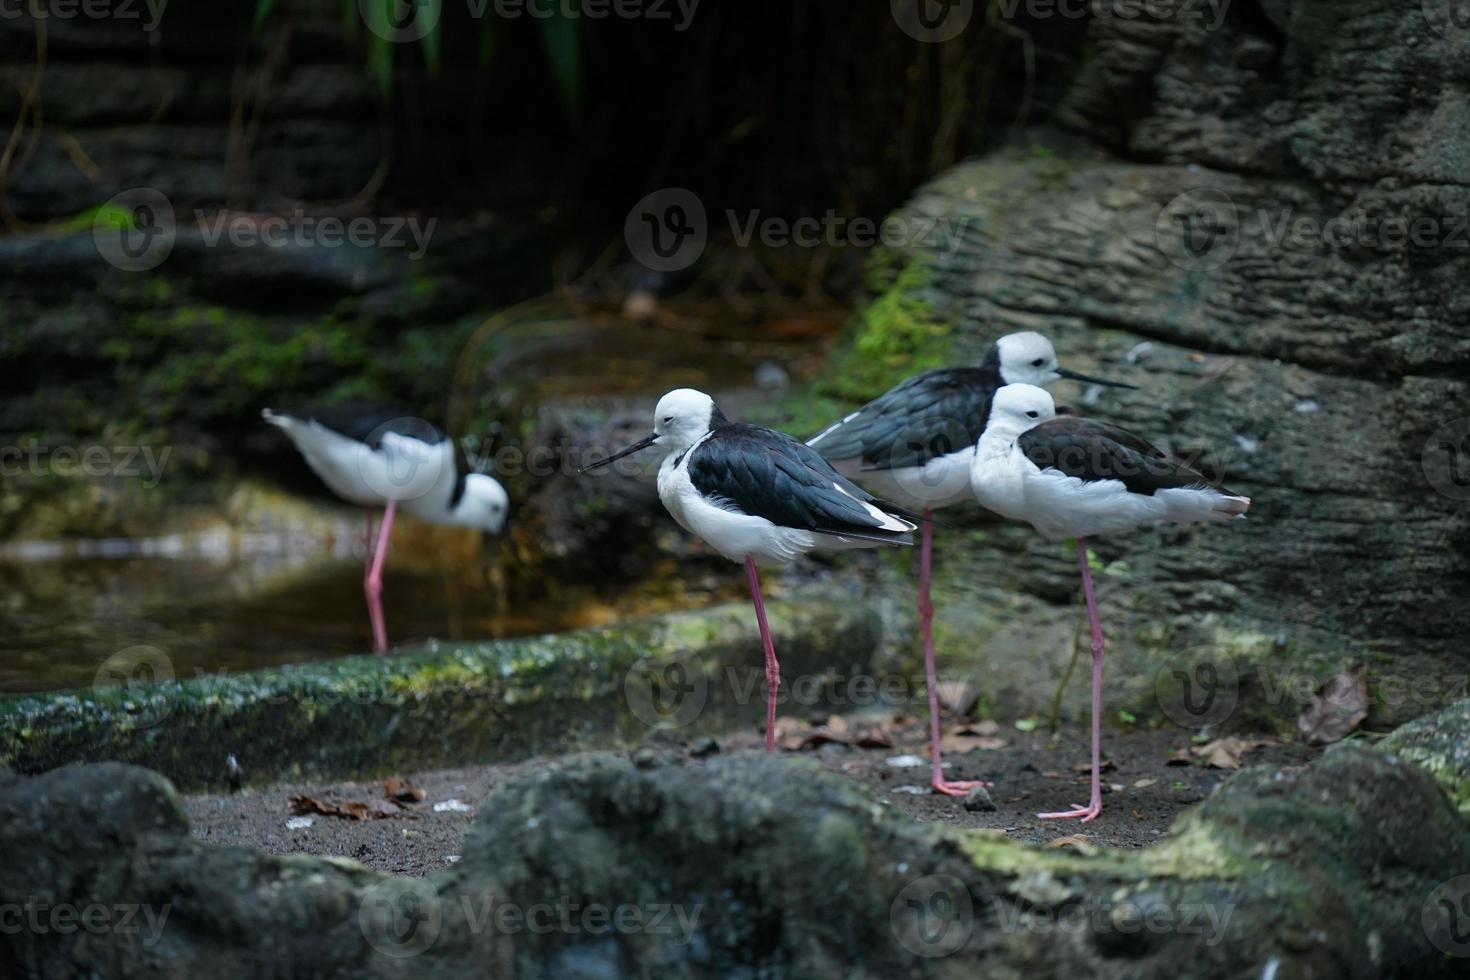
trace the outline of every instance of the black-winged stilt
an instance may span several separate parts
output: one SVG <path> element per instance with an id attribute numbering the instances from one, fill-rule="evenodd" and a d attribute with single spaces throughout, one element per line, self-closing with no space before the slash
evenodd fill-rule
<path id="1" fill-rule="evenodd" d="M 469 527 L 497 535 L 505 528 L 509 498 L 500 483 L 486 474 L 473 472 L 457 444 L 428 423 L 414 417 L 386 412 L 355 414 L 318 411 L 302 416 L 274 412 L 264 408 L 261 418 L 285 432 L 312 469 L 337 496 L 368 508 L 364 564 L 364 586 L 376 652 L 387 650 L 386 628 L 381 603 L 382 575 L 397 507 L 428 523 Z M 373 548 L 372 509 L 383 507 L 384 520 Z"/>
<path id="2" fill-rule="evenodd" d="M 692 389 L 676 389 L 665 394 L 656 405 L 653 434 L 582 469 L 582 473 L 655 445 L 666 451 L 657 478 L 659 497 L 675 521 L 729 559 L 744 564 L 764 648 L 768 691 L 766 749 L 774 752 L 776 700 L 780 677 L 757 574 L 757 565 L 783 565 L 813 549 L 836 550 L 912 544 L 913 523 L 884 509 L 872 496 L 840 475 L 816 452 L 788 435 L 761 426 L 729 422 L 709 395 Z"/>
<path id="3" fill-rule="evenodd" d="M 1093 663 L 1091 702 L 1091 797 L 1089 806 L 1038 815 L 1044 819 L 1075 818 L 1088 822 L 1100 814 L 1100 723 L 1103 640 L 1087 555 L 1086 537 L 1164 522 L 1193 523 L 1243 518 L 1251 500 L 1212 483 L 1204 476 L 1123 428 L 1073 415 L 1056 416 L 1052 397 L 1038 386 L 1017 384 L 1001 388 L 992 400 L 988 423 L 977 445 L 971 468 L 971 484 L 977 500 L 991 511 L 1028 523 L 1049 539 L 1075 538 L 1090 625 Z"/>
<path id="4" fill-rule="evenodd" d="M 1005 334 L 992 345 L 979 367 L 939 369 L 911 377 L 809 440 L 841 472 L 884 499 L 922 515 L 919 606 L 930 712 L 931 786 L 940 793 L 961 796 L 984 781 L 948 781 L 943 778 L 940 743 L 930 590 L 933 510 L 971 499 L 970 464 L 995 391 L 1007 383 L 1047 384 L 1063 378 L 1116 387 L 1134 387 L 1061 369 L 1051 342 L 1036 332 Z"/>

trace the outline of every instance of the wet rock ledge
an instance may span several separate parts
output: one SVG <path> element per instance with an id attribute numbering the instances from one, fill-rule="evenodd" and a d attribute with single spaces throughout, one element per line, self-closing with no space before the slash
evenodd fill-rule
<path id="1" fill-rule="evenodd" d="M 0 763 L 28 774 L 79 761 L 145 762 L 186 790 L 224 786 L 226 756 L 232 753 L 254 781 L 365 777 L 405 770 L 517 759 L 538 753 L 605 747 L 619 738 L 635 741 L 658 727 L 677 727 L 682 733 L 719 732 L 764 718 L 763 669 L 759 636 L 750 606 L 738 603 L 558 635 L 407 650 L 383 657 L 361 656 L 276 670 L 0 699 Z M 780 602 L 767 605 L 771 627 L 785 676 L 836 677 L 868 673 L 883 630 L 878 613 L 856 603 Z"/>
<path id="2" fill-rule="evenodd" d="M 1138 852 L 1034 849 L 986 832 L 951 830 L 898 817 L 865 792 L 805 761 L 735 756 L 688 768 L 640 768 L 613 754 L 583 756 L 500 786 L 486 798 L 459 864 L 424 879 L 394 879 L 341 858 L 275 857 L 191 840 L 174 788 L 156 772 L 114 763 L 65 768 L 33 778 L 0 773 L 0 892 L 30 908 L 23 928 L 0 930 L 0 972 L 49 977 L 84 975 L 186 977 L 206 971 L 234 976 L 713 976 L 873 977 L 1077 975 L 1100 977 L 1463 977 L 1470 950 L 1462 914 L 1470 889 L 1470 829 L 1443 788 L 1466 780 L 1465 762 L 1437 752 L 1436 775 L 1390 752 L 1350 741 L 1300 769 L 1246 769 L 1178 821 L 1164 842 Z M 1470 739 L 1470 702 L 1414 725 L 1399 742 L 1424 746 L 1427 732 L 1451 745 Z M 52 909 L 93 909 L 90 927 L 55 928 Z"/>

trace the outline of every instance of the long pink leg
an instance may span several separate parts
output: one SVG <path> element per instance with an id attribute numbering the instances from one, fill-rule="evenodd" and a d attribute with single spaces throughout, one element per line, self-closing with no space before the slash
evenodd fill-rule
<path id="1" fill-rule="evenodd" d="M 769 629 L 754 559 L 747 556 L 745 563 L 748 579 L 765 653 L 765 669 L 768 692 L 766 734 L 766 751 L 773 754 L 775 747 L 777 693 L 780 683 L 779 667 Z"/>
<path id="2" fill-rule="evenodd" d="M 931 750 L 931 786 L 937 792 L 953 796 L 965 796 L 973 787 L 993 785 L 984 781 L 947 781 L 943 778 L 937 686 L 937 676 L 932 629 L 933 606 L 930 600 L 930 587 L 932 544 L 932 510 L 926 509 L 923 514 L 921 538 L 919 605 L 921 632 L 924 650 L 929 709 L 929 719 Z"/>
<path id="3" fill-rule="evenodd" d="M 381 653 L 387 650 L 387 635 L 381 601 L 383 566 L 387 555 L 397 501 L 390 500 L 386 505 L 384 516 L 372 562 L 364 581 L 364 590 L 373 631 L 375 652 Z"/>
<path id="4" fill-rule="evenodd" d="M 1102 672 L 1104 640 L 1097 611 L 1085 540 L 1078 538 L 1079 558 L 1091 631 L 1091 646 L 1093 661 L 1091 710 L 1091 800 L 1087 808 L 1075 804 L 1071 811 L 1037 814 L 1041 819 L 1057 819 L 1080 818 L 1083 823 L 1093 820 L 1101 813 L 1102 807 L 1100 791 L 1100 728 Z"/>
<path id="5" fill-rule="evenodd" d="M 363 558 L 365 582 L 371 568 L 373 549 L 374 511 L 368 507 L 365 511 L 365 519 L 364 554 Z"/>

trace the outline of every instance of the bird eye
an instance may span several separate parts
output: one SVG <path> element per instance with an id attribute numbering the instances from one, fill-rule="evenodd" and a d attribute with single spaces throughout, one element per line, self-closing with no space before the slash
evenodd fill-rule
<path id="1" fill-rule="evenodd" d="M 670 417 L 666 417 L 662 420 L 664 424 L 671 424 L 673 421 L 673 416 L 668 416 Z"/>
<path id="2" fill-rule="evenodd" d="M 1028 418 L 1034 419 L 1038 418 L 1038 412 L 1033 410 L 1025 413 Z"/>
<path id="3" fill-rule="evenodd" d="M 1031 362 L 1033 367 L 1042 367 L 1045 363 L 1044 358 L 1037 358 Z"/>

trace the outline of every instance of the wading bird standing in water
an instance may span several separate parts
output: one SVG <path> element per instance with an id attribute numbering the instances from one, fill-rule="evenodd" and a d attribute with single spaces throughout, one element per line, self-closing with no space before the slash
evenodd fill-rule
<path id="1" fill-rule="evenodd" d="M 971 482 L 978 502 L 1005 517 L 1029 523 L 1049 540 L 1075 538 L 1090 626 L 1093 663 L 1091 698 L 1091 803 L 1065 811 L 1039 814 L 1040 818 L 1093 820 L 1101 813 L 1100 776 L 1100 713 L 1104 640 L 1098 616 L 1085 537 L 1165 522 L 1196 523 L 1243 518 L 1252 501 L 1212 483 L 1204 476 L 1123 428 L 1075 416 L 1056 417 L 1052 397 L 1040 387 L 1019 383 L 1001 388 L 992 400 L 988 423 L 977 445 L 971 468 Z"/>
<path id="2" fill-rule="evenodd" d="M 813 549 L 838 550 L 912 544 L 913 523 L 884 509 L 875 498 L 840 475 L 815 451 L 783 433 L 754 425 L 730 422 L 707 394 L 691 389 L 676 389 L 663 396 L 657 404 L 652 435 L 582 469 L 583 473 L 654 445 L 666 452 L 656 480 L 660 499 L 674 520 L 730 560 L 744 564 L 765 653 L 767 687 L 766 750 L 775 748 L 775 709 L 780 676 L 757 575 L 757 565 L 783 565 Z"/>
<path id="3" fill-rule="evenodd" d="M 958 796 L 984 781 L 946 781 L 942 772 L 930 587 L 933 510 L 971 499 L 970 465 L 996 389 L 1013 382 L 1045 385 L 1062 378 L 1123 388 L 1134 387 L 1061 369 L 1051 342 L 1036 332 L 1004 335 L 992 346 L 979 367 L 940 369 L 911 377 L 813 437 L 809 443 L 846 475 L 882 498 L 922 515 L 919 594 L 919 607 L 929 705 L 931 753 L 931 787 L 938 792 Z"/>
<path id="4" fill-rule="evenodd" d="M 274 412 L 264 408 L 261 418 L 285 432 L 314 472 L 339 498 L 368 508 L 364 561 L 364 588 L 376 652 L 386 651 L 388 642 L 381 601 L 383 569 L 397 506 L 427 523 L 469 527 L 497 536 L 505 527 L 509 498 L 500 483 L 486 474 L 473 472 L 456 443 L 427 423 L 414 417 L 384 412 L 361 414 L 317 412 L 302 416 Z M 374 548 L 372 538 L 373 510 L 382 507 L 385 516 Z"/>

